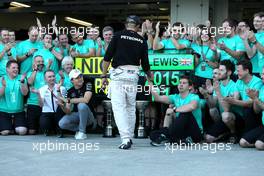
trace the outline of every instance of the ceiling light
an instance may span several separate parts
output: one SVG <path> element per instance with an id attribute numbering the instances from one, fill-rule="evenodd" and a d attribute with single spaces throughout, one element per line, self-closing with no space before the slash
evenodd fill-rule
<path id="1" fill-rule="evenodd" d="M 41 14 L 46 14 L 46 12 L 42 11 L 36 11 L 36 13 Z"/>
<path id="2" fill-rule="evenodd" d="M 159 8 L 160 11 L 167 11 L 169 9 L 167 8 Z"/>
<path id="3" fill-rule="evenodd" d="M 65 17 L 65 21 L 66 21 L 77 24 L 85 26 L 92 26 L 92 23 L 91 23 L 81 20 L 69 17 Z"/>
<path id="4" fill-rule="evenodd" d="M 30 6 L 22 3 L 16 2 L 11 2 L 10 5 L 16 7 L 21 7 L 28 8 L 32 6 Z"/>

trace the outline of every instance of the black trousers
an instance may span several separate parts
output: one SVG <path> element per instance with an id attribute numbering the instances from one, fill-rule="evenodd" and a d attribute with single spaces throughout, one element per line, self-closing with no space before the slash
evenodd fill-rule
<path id="1" fill-rule="evenodd" d="M 189 113 L 180 113 L 178 117 L 174 120 L 172 124 L 169 128 L 169 135 L 171 139 L 171 142 L 180 142 L 178 141 L 188 138 L 186 137 L 191 137 L 193 141 L 194 142 L 196 143 L 201 141 L 202 140 L 202 136 L 201 131 L 196 121 L 194 116 L 193 116 L 192 112 L 187 112 Z"/>
<path id="2" fill-rule="evenodd" d="M 243 116 L 238 115 L 240 114 L 235 114 L 236 117 L 235 122 L 236 132 L 238 136 L 240 136 L 261 125 L 261 114 L 255 114 L 253 108 L 244 108 L 243 111 Z M 213 136 L 216 137 L 220 136 L 222 134 L 230 132 L 229 128 L 227 127 L 225 123 L 221 120 L 212 125 L 208 131 L 208 134 Z"/>
<path id="3" fill-rule="evenodd" d="M 41 116 L 40 117 L 40 129 L 43 130 L 58 130 L 60 129 L 58 123 L 60 120 L 64 115 L 64 113 L 60 107 L 58 107 L 56 112 L 54 113 L 50 112 L 52 113 L 47 112 L 49 113 L 42 112 Z"/>

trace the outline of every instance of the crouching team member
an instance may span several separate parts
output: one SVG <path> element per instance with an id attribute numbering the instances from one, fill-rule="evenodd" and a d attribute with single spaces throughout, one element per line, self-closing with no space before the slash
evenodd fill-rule
<path id="1" fill-rule="evenodd" d="M 65 96 L 66 92 L 66 89 L 60 84 L 56 84 L 55 78 L 55 74 L 53 70 L 46 70 L 44 74 L 47 85 L 45 85 L 39 89 L 39 104 L 42 108 L 42 113 L 40 117 L 40 127 L 44 132 L 45 136 L 49 135 L 52 130 L 56 130 L 57 133 L 59 133 L 59 137 L 62 137 L 62 134 L 60 128 L 58 127 L 58 123 L 62 116 L 62 112 L 58 106 L 60 99 L 61 96 Z"/>
<path id="2" fill-rule="evenodd" d="M 230 97 L 234 96 L 235 88 L 235 82 L 231 80 L 232 74 L 233 73 L 235 68 L 234 67 L 233 63 L 229 60 L 224 60 L 220 62 L 219 69 L 219 73 L 218 80 L 214 80 L 214 81 L 213 85 L 214 91 L 213 95 L 208 94 L 207 92 L 203 91 L 200 89 L 201 94 L 202 93 L 206 100 L 209 107 L 210 115 L 214 121 L 214 124 L 209 129 L 208 133 L 205 137 L 206 141 L 209 142 L 213 142 L 216 140 L 223 134 L 230 131 L 231 132 L 230 141 L 231 142 L 235 143 L 237 139 L 236 138 L 236 134 L 235 121 L 236 117 L 232 109 L 231 105 L 223 100 L 224 97 Z M 229 119 L 235 119 L 231 121 Z"/>
<path id="3" fill-rule="evenodd" d="M 10 134 L 15 128 L 15 132 L 20 135 L 25 135 L 27 132 L 25 115 L 24 108 L 24 96 L 27 95 L 28 91 L 27 83 L 25 77 L 25 75 L 18 75 L 19 67 L 17 61 L 13 60 L 9 60 L 6 65 L 6 67 L 7 75 L 1 77 L 0 88 L 0 132 L 2 135 L 6 135 Z"/>
<path id="4" fill-rule="evenodd" d="M 231 111 L 236 112 L 236 116 L 229 114 L 225 113 L 225 117 L 223 120 L 228 128 L 229 128 L 232 133 L 235 129 L 240 130 L 240 131 L 234 135 L 231 136 L 237 139 L 233 140 L 234 141 L 238 139 L 240 135 L 251 130 L 255 128 L 259 125 L 258 114 L 256 114 L 253 110 L 253 100 L 248 96 L 247 91 L 249 89 L 259 90 L 262 85 L 262 83 L 260 79 L 252 74 L 252 65 L 250 61 L 248 60 L 240 60 L 237 64 L 237 72 L 239 80 L 236 82 L 233 96 L 225 97 L 223 97 L 222 101 L 222 105 L 223 103 L 229 106 L 233 107 Z M 212 139 L 217 136 L 213 135 L 209 130 L 208 135 L 206 138 L 211 140 Z"/>
<path id="5" fill-rule="evenodd" d="M 261 91 L 254 90 L 252 89 L 248 90 L 248 94 L 249 96 L 253 101 L 253 107 L 255 112 L 258 113 L 262 111 L 262 125 L 259 126 L 244 134 L 240 140 L 240 146 L 245 147 L 255 147 L 260 150 L 264 150 L 264 108 L 264 88 L 263 84 L 260 90 Z M 264 67 L 262 70 L 261 78 L 262 76 L 262 82 L 264 82 Z"/>
<path id="6" fill-rule="evenodd" d="M 152 94 L 154 97 L 155 101 L 164 103 L 169 104 L 173 104 L 173 110 L 169 116 L 168 111 L 164 121 L 164 126 L 168 126 L 159 131 L 155 131 L 150 135 L 150 139 L 152 140 L 151 144 L 155 146 L 161 144 L 166 141 L 175 142 L 185 141 L 187 138 L 192 140 L 194 142 L 200 142 L 202 139 L 203 126 L 202 125 L 202 117 L 201 108 L 199 103 L 200 99 L 199 96 L 190 92 L 193 87 L 192 81 L 186 76 L 182 76 L 178 86 L 179 94 L 176 94 L 167 96 L 165 95 L 161 96 L 156 93 L 153 87 L 153 83 L 150 82 L 151 90 Z"/>
<path id="7" fill-rule="evenodd" d="M 81 72 L 77 69 L 73 69 L 69 74 L 69 77 L 73 85 L 73 87 L 68 90 L 67 93 L 67 98 L 61 98 L 61 99 L 63 103 L 60 103 L 60 106 L 66 115 L 64 115 L 62 119 L 59 122 L 59 124 L 60 128 L 65 129 L 76 132 L 75 137 L 75 139 L 87 139 L 86 130 L 87 125 L 89 125 L 93 124 L 95 120 L 92 112 L 90 108 L 90 101 L 92 97 L 92 93 L 93 87 L 91 82 L 84 82 L 83 76 Z"/>

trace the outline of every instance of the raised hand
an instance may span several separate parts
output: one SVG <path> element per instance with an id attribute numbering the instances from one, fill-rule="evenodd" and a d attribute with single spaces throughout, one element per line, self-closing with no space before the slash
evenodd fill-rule
<path id="1" fill-rule="evenodd" d="M 6 82 L 3 76 L 2 78 L 2 87 L 6 87 Z"/>
<path id="2" fill-rule="evenodd" d="M 257 98 L 259 96 L 259 92 L 257 90 L 253 89 L 247 89 L 246 92 L 249 97 L 253 100 Z"/>
<path id="3" fill-rule="evenodd" d="M 160 21 L 158 21 L 155 27 L 156 31 L 156 34 L 159 33 L 160 29 Z"/>
<path id="4" fill-rule="evenodd" d="M 251 43 L 252 41 L 252 43 L 256 41 L 256 39 L 255 35 L 253 31 L 249 31 L 248 38 Z"/>
<path id="5" fill-rule="evenodd" d="M 56 17 L 56 15 L 54 15 L 54 17 L 52 21 L 52 26 L 56 26 L 56 20 L 57 22 Z"/>
<path id="6" fill-rule="evenodd" d="M 212 93 L 213 91 L 213 86 L 211 80 L 207 79 L 205 83 L 205 87 L 208 92 L 208 93 Z"/>
<path id="7" fill-rule="evenodd" d="M 26 77 L 26 73 L 25 73 L 21 75 L 20 81 L 24 81 Z"/>
<path id="8" fill-rule="evenodd" d="M 224 42 L 220 43 L 218 45 L 221 50 L 225 50 L 227 48 Z"/>
<path id="9" fill-rule="evenodd" d="M 34 93 L 39 94 L 39 90 L 32 87 L 30 88 L 30 92 Z"/>

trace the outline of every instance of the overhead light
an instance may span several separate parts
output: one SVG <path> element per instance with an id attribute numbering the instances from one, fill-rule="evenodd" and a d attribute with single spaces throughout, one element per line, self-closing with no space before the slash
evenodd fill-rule
<path id="1" fill-rule="evenodd" d="M 77 24 L 85 26 L 92 26 L 92 23 L 91 23 L 81 20 L 69 17 L 65 17 L 65 21 L 66 21 Z"/>
<path id="2" fill-rule="evenodd" d="M 160 11 L 167 11 L 169 9 L 167 8 L 159 8 Z"/>
<path id="3" fill-rule="evenodd" d="M 36 13 L 41 14 L 46 14 L 46 12 L 42 11 L 36 11 Z"/>
<path id="4" fill-rule="evenodd" d="M 30 8 L 31 6 L 21 3 L 17 2 L 15 2 L 14 1 L 10 3 L 11 6 L 18 7 Z"/>

